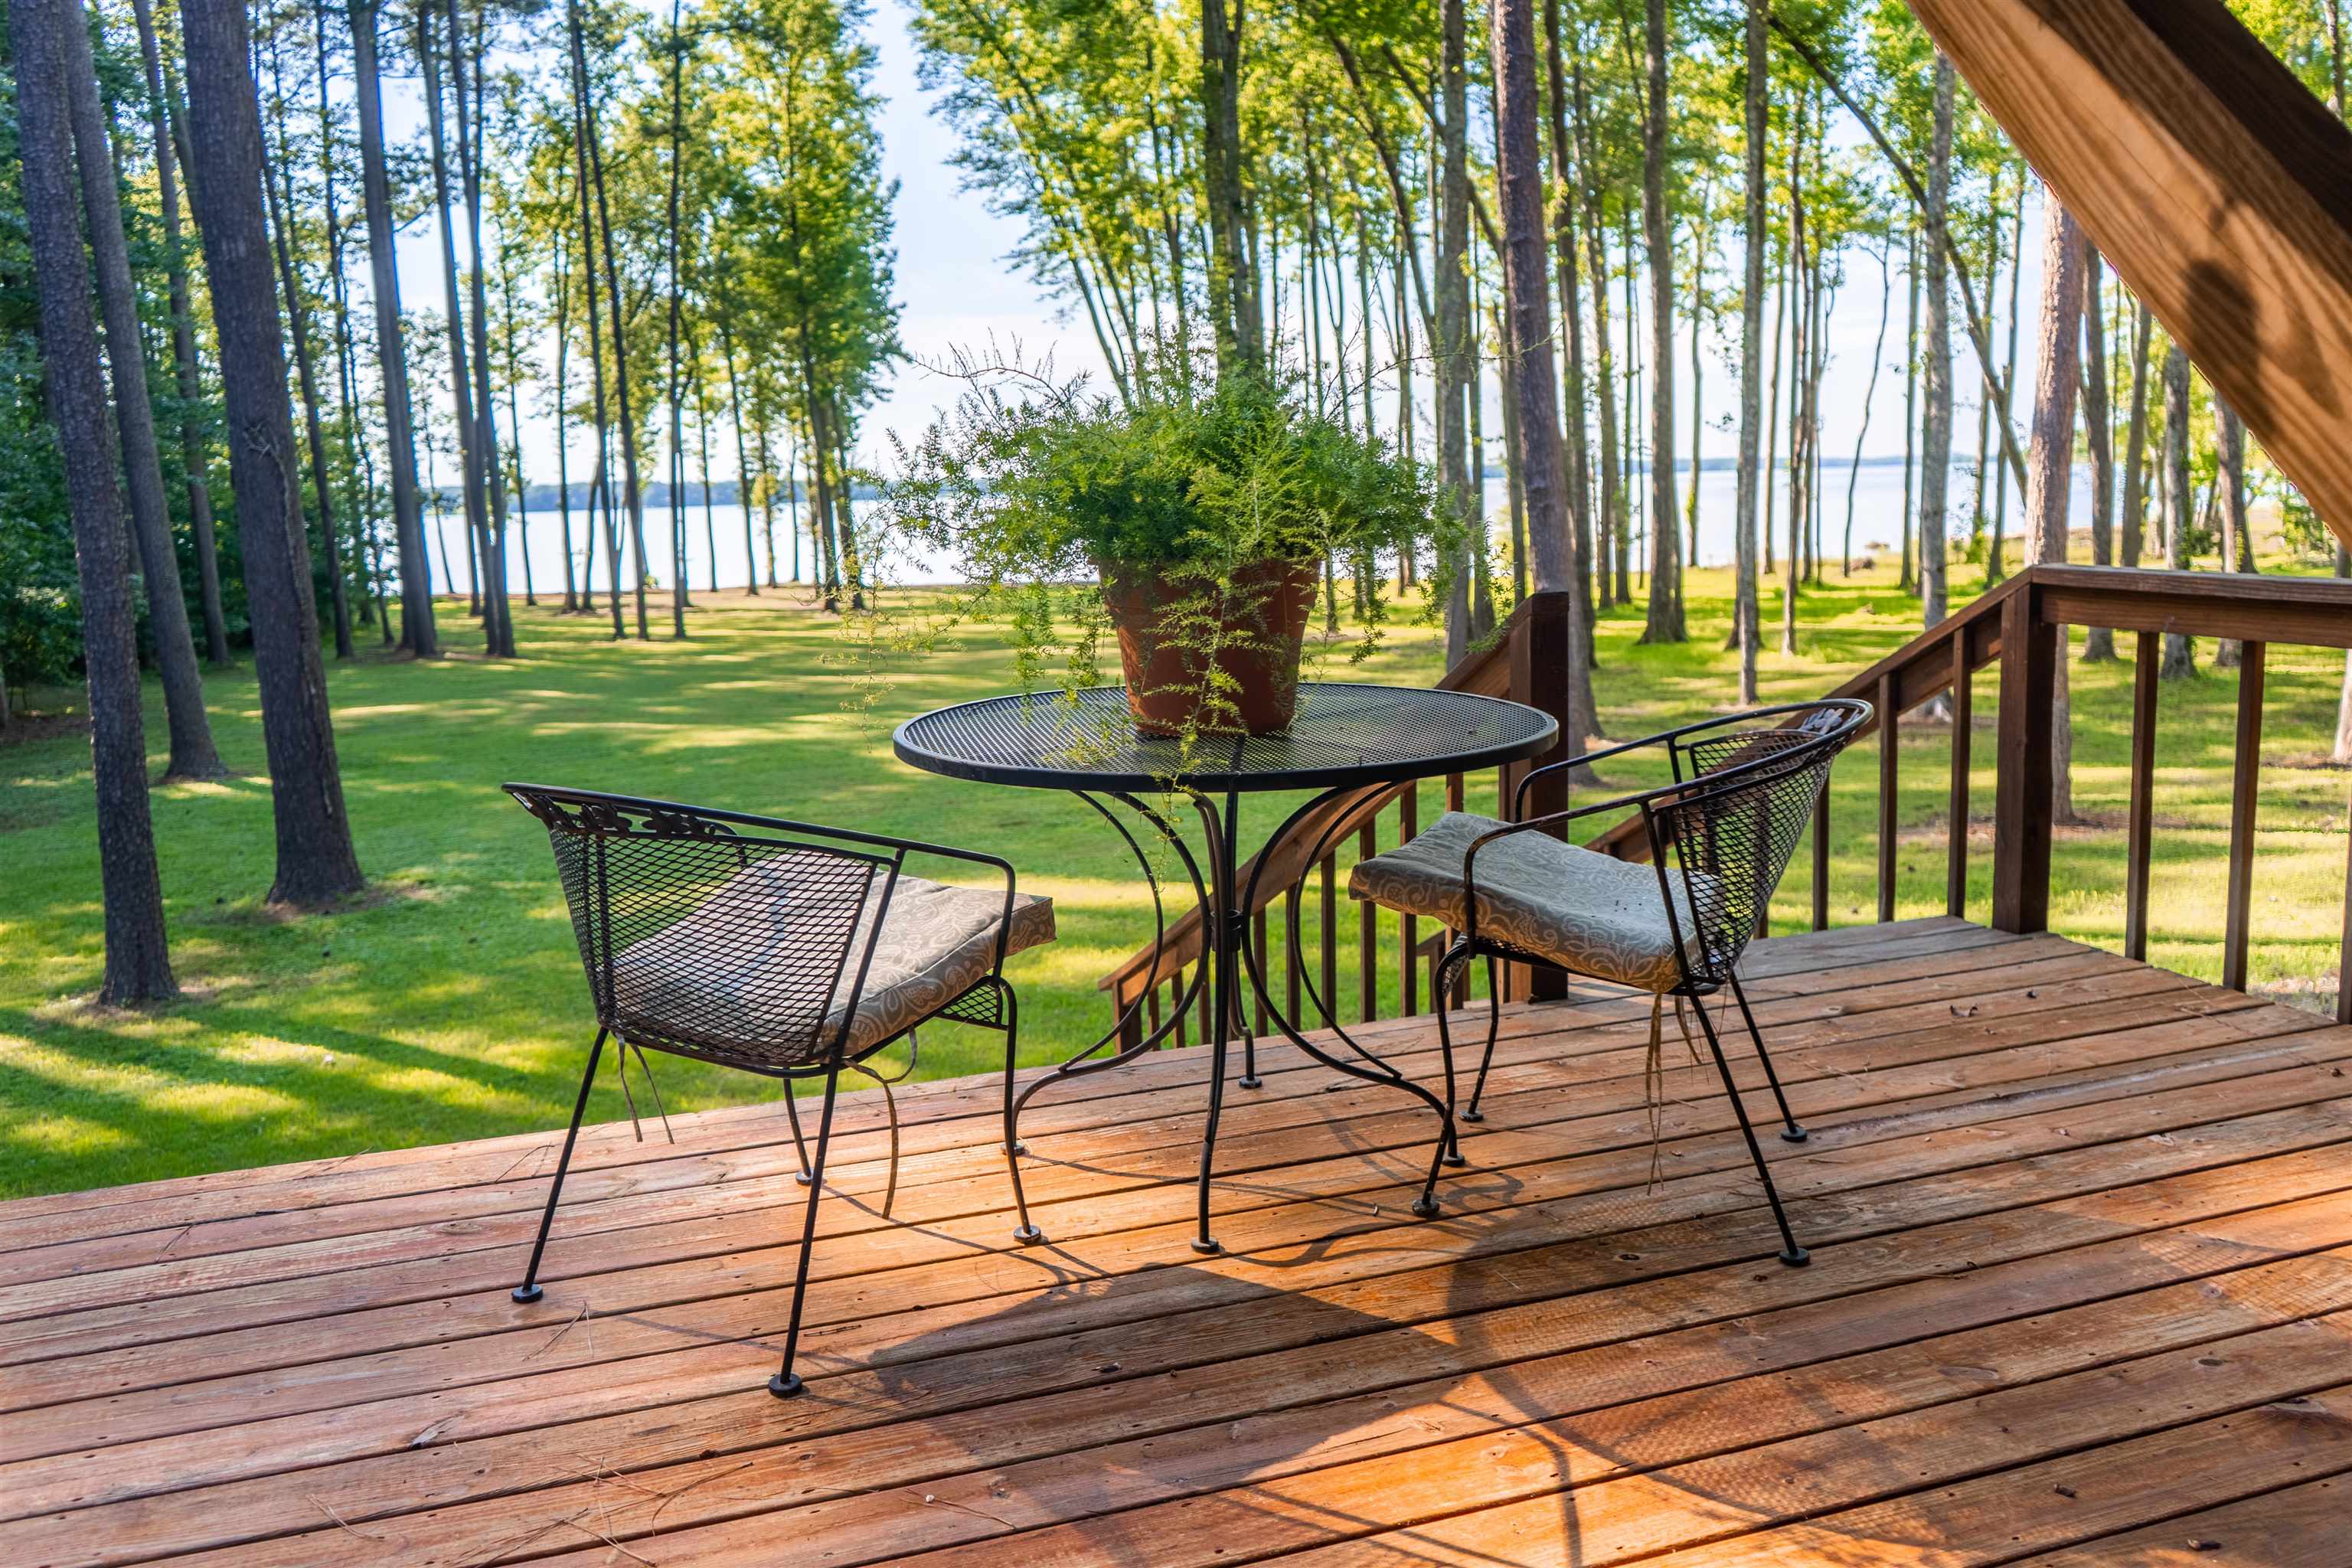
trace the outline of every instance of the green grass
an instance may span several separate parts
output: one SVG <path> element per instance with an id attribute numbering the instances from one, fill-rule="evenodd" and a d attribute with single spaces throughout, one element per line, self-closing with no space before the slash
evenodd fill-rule
<path id="1" fill-rule="evenodd" d="M 87 740 L 69 723 L 0 743 L 0 1194 L 20 1194 L 550 1127 L 567 1114 L 592 1020 L 541 829 L 495 788 L 517 777 L 683 798 L 970 845 L 1003 853 L 1059 907 L 1060 941 L 1014 961 L 1031 1059 L 1066 1053 L 1108 1022 L 1098 976 L 1150 939 L 1149 899 L 1123 849 L 1090 810 L 1061 795 L 959 784 L 912 772 L 889 755 L 889 729 L 908 713 L 1008 688 L 1012 659 L 992 634 L 966 632 L 894 674 L 869 714 L 852 711 L 875 689 L 836 660 L 832 623 L 801 608 L 730 596 L 694 615 L 691 641 L 613 644 L 593 619 L 518 610 L 520 661 L 493 665 L 470 655 L 471 623 L 444 609 L 459 656 L 428 666 L 368 658 L 331 671 L 344 786 L 372 894 L 352 909 L 290 918 L 264 907 L 273 842 L 251 670 L 216 672 L 207 685 L 217 738 L 237 780 L 156 790 L 153 808 L 175 964 L 188 999 L 149 1014 L 91 1008 L 102 955 Z M 2346 775 L 2322 767 L 2341 668 L 2339 655 L 2274 649 L 2266 716 L 2253 965 L 2256 984 L 2311 999 L 2333 994 L 2345 869 Z M 2164 690 L 2151 959 L 2191 974 L 2218 977 L 2234 678 L 2206 668 Z M 2076 803 L 2095 826 L 2061 831 L 2052 924 L 2082 941 L 2121 947 L 2129 661 L 2074 668 Z M 1700 572 L 1691 581 L 1692 643 L 1641 648 L 1636 611 L 1602 624 L 1600 702 L 1610 734 L 1625 738 L 1729 705 L 1727 574 Z M 1918 611 L 1883 569 L 1807 595 L 1801 652 L 1763 659 L 1767 700 L 1815 696 L 1911 634 Z M 1920 726 L 1904 735 L 1900 915 L 1941 912 L 1948 731 Z M 1837 771 L 1832 805 L 1832 921 L 1874 918 L 1875 742 L 1864 742 Z M 1969 912 L 1984 919 L 1990 890 L 1993 679 L 1981 677 L 1972 770 L 1979 827 Z M 673 1111 L 772 1094 L 762 1080 L 666 1059 L 660 1082 Z M 1357 677 L 1425 685 L 1440 668 L 1433 632 L 1402 626 Z M 926 1077 L 992 1067 L 996 1037 L 949 1026 L 924 1038 Z M 1775 905 L 1776 930 L 1800 927 L 1811 911 L 1810 859 L 1801 848 Z M 1341 989 L 1352 1016 L 1356 914 L 1342 900 Z M 1605 783 L 1631 788 L 1655 775 L 1618 766 Z M 593 1114 L 625 1113 L 608 1078 Z M 1276 805 L 1252 805 L 1258 834 L 1278 819 Z M 160 700 L 151 689 L 150 737 L 163 734 Z"/>

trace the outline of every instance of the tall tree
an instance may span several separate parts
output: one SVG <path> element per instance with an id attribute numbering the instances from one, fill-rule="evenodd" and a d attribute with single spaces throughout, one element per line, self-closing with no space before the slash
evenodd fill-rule
<path id="1" fill-rule="evenodd" d="M 2185 352 L 2177 342 L 2170 345 L 2164 363 L 2165 426 L 2162 448 L 2168 515 L 2166 521 L 2166 565 L 2177 571 L 2190 566 L 2189 538 L 2194 523 L 2192 489 L 2189 475 L 2190 364 Z M 2160 672 L 2165 679 L 2180 679 L 2194 674 L 2193 645 L 2187 635 L 2168 632 L 2163 642 Z"/>
<path id="2" fill-rule="evenodd" d="M 355 892 L 363 885 L 343 803 L 312 593 L 310 564 L 300 508 L 285 357 L 261 205 L 262 141 L 244 6 L 236 0 L 181 0 L 182 32 L 188 68 L 192 185 L 207 267 L 226 407 L 232 479 L 251 616 L 277 833 L 277 867 L 270 900 L 313 906 Z"/>
<path id="3" fill-rule="evenodd" d="M 172 121 L 177 92 L 164 63 L 149 0 L 132 0 L 142 56 L 158 198 L 163 225 L 184 481 L 198 567 L 199 594 L 209 662 L 222 666 L 230 660 L 204 428 L 201 374 L 193 327 Z"/>
<path id="4" fill-rule="evenodd" d="M 1743 50 L 1745 133 L 1745 247 L 1743 282 L 1740 398 L 1741 420 L 1738 480 L 1734 635 L 1739 650 L 1739 701 L 1751 707 L 1759 700 L 1758 661 L 1760 641 L 1758 561 L 1759 489 L 1769 486 L 1769 477 L 1760 469 L 1762 427 L 1769 417 L 1762 393 L 1763 313 L 1769 240 L 1766 208 L 1769 193 L 1769 29 L 1766 0 L 1746 0 Z"/>
<path id="5" fill-rule="evenodd" d="M 402 643 L 418 658 L 438 657 L 440 650 L 435 621 L 431 574 L 417 484 L 417 463 L 383 121 L 376 32 L 378 10 L 376 0 L 351 0 L 349 15 L 353 45 L 354 100 L 360 132 L 364 213 L 368 233 L 385 442 L 402 592 Z"/>
<path id="6" fill-rule="evenodd" d="M 2043 239 L 2037 337 L 2037 372 L 2025 496 L 2027 564 L 2064 562 L 2067 554 L 2069 509 L 2081 348 L 2086 247 L 2079 225 L 2046 187 L 2043 194 Z M 2072 735 L 2065 658 L 2058 659 L 2051 707 L 2053 818 L 2062 823 L 2075 820 L 2071 794 Z"/>
<path id="7" fill-rule="evenodd" d="M 2242 419 L 2216 387 L 2212 395 L 2217 451 L 2216 496 L 2222 526 L 2222 569 L 2242 573 L 2255 572 L 2248 504 L 2245 428 Z M 2217 643 L 2214 661 L 2217 668 L 2236 668 L 2242 660 L 2242 647 L 2236 638 L 2224 638 Z"/>
<path id="8" fill-rule="evenodd" d="M 1924 626 L 1933 627 L 1946 616 L 1948 544 L 1948 489 L 1951 458 L 1953 395 L 1948 295 L 1951 261 L 1949 206 L 1956 79 L 1950 61 L 1938 50 L 1935 57 L 1931 140 L 1922 224 L 1928 265 L 1925 291 L 1925 339 L 1919 515 L 1919 566 Z"/>
<path id="9" fill-rule="evenodd" d="M 69 76 L 68 34 L 81 29 L 80 6 L 62 0 L 11 0 L 9 10 L 25 218 L 32 258 L 49 409 L 63 467 L 79 582 L 105 934 L 105 961 L 99 1001 L 114 1006 L 165 1000 L 175 995 L 152 835 L 125 526 L 116 485 L 116 463 L 77 211 L 73 136 L 64 93 Z"/>
<path id="10" fill-rule="evenodd" d="M 1576 220 L 1578 200 L 1570 133 L 1560 18 L 1561 0 L 1545 0 L 1547 94 L 1553 185 L 1552 253 L 1566 351 L 1562 422 L 1565 433 L 1567 500 L 1571 524 L 1571 618 L 1583 632 L 1583 646 L 1569 670 L 1570 712 L 1584 714 L 1591 733 L 1600 732 L 1591 688 L 1593 629 L 1594 538 L 1590 454 L 1585 411 L 1588 402 Z M 1368 398 L 1370 378 L 1368 365 L 1365 380 Z"/>
<path id="11" fill-rule="evenodd" d="M 472 447 L 484 496 L 480 538 L 484 563 L 487 651 L 494 657 L 514 657 L 516 651 L 507 574 L 507 494 L 490 374 L 487 280 L 488 267 L 483 242 L 482 59 L 488 11 L 478 13 L 473 47 L 474 88 L 469 99 L 467 71 L 468 51 L 457 0 L 446 0 L 454 111 L 468 230 L 468 300 L 474 382 L 472 400 L 476 426 Z"/>
<path id="12" fill-rule="evenodd" d="M 172 535 L 148 386 L 139 311 L 120 205 L 108 117 L 101 108 L 87 21 L 79 0 L 64 0 L 65 93 L 79 172 L 89 246 L 94 262 L 130 505 L 131 531 L 139 550 L 157 659 L 163 677 L 170 744 L 167 777 L 215 778 L 225 772 L 215 748 Z"/>
<path id="13" fill-rule="evenodd" d="M 2091 542 L 2094 565 L 2114 565 L 2116 481 L 2105 311 L 2103 283 L 2104 261 L 2095 247 L 2085 237 L 2082 346 L 2083 359 L 2084 422 L 2092 473 Z M 2085 663 L 2111 661 L 2117 658 L 2112 628 L 2086 627 L 2083 658 Z"/>
<path id="14" fill-rule="evenodd" d="M 1687 639 L 1682 601 L 1676 499 L 1673 340 L 1674 303 L 1672 223 L 1667 207 L 1667 172 L 1670 107 L 1666 0 L 1646 0 L 1646 89 L 1643 99 L 1643 213 L 1650 285 L 1651 439 L 1649 455 L 1652 563 L 1646 618 L 1641 640 L 1645 643 L 1680 642 Z"/>

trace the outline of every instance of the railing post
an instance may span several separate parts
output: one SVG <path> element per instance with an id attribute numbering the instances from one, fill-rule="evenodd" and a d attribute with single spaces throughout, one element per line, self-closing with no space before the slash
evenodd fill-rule
<path id="1" fill-rule="evenodd" d="M 1546 593 L 1530 596 L 1513 632 L 1509 655 L 1509 697 L 1549 714 L 1559 727 L 1559 741 L 1550 752 L 1504 771 L 1505 797 L 1497 802 L 1497 816 L 1512 817 L 1508 795 L 1529 770 L 1570 757 L 1582 746 L 1585 737 L 1575 733 L 1569 710 L 1570 659 L 1582 655 L 1571 633 L 1567 593 Z M 1560 1000 L 1569 994 L 1565 973 L 1549 965 L 1530 966 L 1526 996 L 1536 1001 Z M 1565 779 L 1557 775 L 1538 782 L 1528 803 L 1528 813 L 1538 816 L 1566 809 L 1570 794 Z"/>
<path id="2" fill-rule="evenodd" d="M 1992 927 L 2007 932 L 2028 933 L 2047 930 L 2052 852 L 2053 763 L 2052 715 L 2058 650 L 2055 626 L 2042 618 L 2039 590 L 2030 582 L 2015 588 L 2002 605 L 2000 703 L 1997 752 Z"/>

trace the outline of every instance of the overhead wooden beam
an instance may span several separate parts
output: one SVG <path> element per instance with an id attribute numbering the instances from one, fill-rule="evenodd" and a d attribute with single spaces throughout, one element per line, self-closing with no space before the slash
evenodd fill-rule
<path id="1" fill-rule="evenodd" d="M 2114 265 L 2304 493 L 2337 539 L 2352 548 L 2352 135 L 2219 0 L 1911 0 L 1913 10 L 1978 96 Z"/>

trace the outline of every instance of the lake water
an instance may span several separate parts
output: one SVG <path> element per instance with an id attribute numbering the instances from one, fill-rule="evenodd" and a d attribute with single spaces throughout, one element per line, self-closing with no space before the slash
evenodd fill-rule
<path id="1" fill-rule="evenodd" d="M 686 508 L 690 588 L 709 586 L 715 534 L 718 584 L 737 589 L 749 583 L 742 510 L 731 503 Z M 1853 540 L 1856 556 L 1893 551 L 1901 535 L 1903 469 L 1899 463 L 1865 463 L 1853 469 Z M 1727 564 L 1732 560 L 1737 475 L 1728 468 L 1708 468 L 1699 477 L 1700 565 Z M 558 513 L 551 505 L 534 505 L 528 518 L 528 552 L 531 581 L 541 595 L 562 595 L 563 552 Z M 437 521 L 428 508 L 425 524 L 432 544 L 436 584 L 445 591 L 466 591 L 470 584 L 461 515 L 454 509 Z M 1849 468 L 1843 463 L 1823 466 L 1822 497 L 1827 559 L 1836 560 L 1846 526 Z M 888 576 L 903 584 L 954 581 L 951 562 L 919 551 L 893 561 Z M 647 507 L 645 530 L 656 583 L 667 585 L 670 577 L 669 509 Z M 1977 485 L 1969 467 L 1956 464 L 1949 489 L 1955 535 L 1966 533 Z M 2088 526 L 2091 489 L 2087 464 L 2075 464 L 2071 512 L 2077 527 Z M 1488 516 L 1499 536 L 1507 524 L 1507 497 L 1505 479 L 1495 473 L 1486 486 Z M 509 511 L 510 588 L 519 597 L 524 585 L 520 516 Z M 1788 480 L 1782 469 L 1774 510 L 1776 551 L 1785 540 Z M 778 510 L 779 576 L 791 577 L 793 541 L 786 535 L 784 511 Z M 2011 485 L 2007 500 L 2008 531 L 2015 538 L 2021 529 L 2022 500 Z M 575 565 L 585 546 L 586 513 L 575 505 L 572 521 Z M 607 579 L 600 540 L 594 574 L 600 584 Z M 1686 495 L 1689 475 L 1685 465 L 1677 475 L 1679 492 Z M 807 540 L 802 539 L 802 577 L 810 570 Z M 446 539 L 449 574 L 441 571 Z"/>

